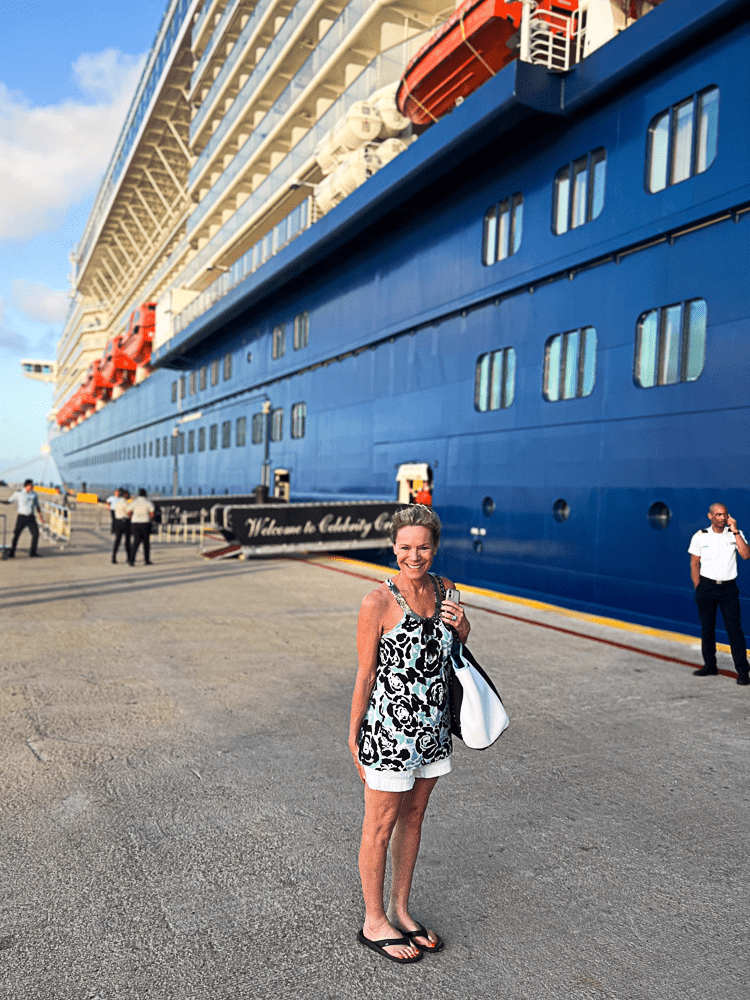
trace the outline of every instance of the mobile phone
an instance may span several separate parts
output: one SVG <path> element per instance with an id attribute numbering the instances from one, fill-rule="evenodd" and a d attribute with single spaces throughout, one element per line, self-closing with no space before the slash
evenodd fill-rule
<path id="1" fill-rule="evenodd" d="M 452 588 L 448 588 L 446 592 L 446 599 L 455 603 L 460 603 L 460 592 Z"/>

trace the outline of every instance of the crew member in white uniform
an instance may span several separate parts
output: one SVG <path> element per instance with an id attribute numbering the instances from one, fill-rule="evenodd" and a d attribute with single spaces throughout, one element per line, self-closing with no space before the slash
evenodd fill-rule
<path id="1" fill-rule="evenodd" d="M 721 610 L 737 675 L 737 684 L 748 685 L 750 680 L 745 637 L 741 627 L 739 591 L 736 581 L 737 573 L 737 553 L 744 561 L 750 557 L 750 548 L 742 532 L 738 530 L 736 520 L 729 513 L 725 505 L 714 502 L 707 512 L 711 527 L 697 531 L 692 537 L 688 551 L 691 559 L 691 576 L 701 623 L 703 667 L 693 672 L 697 676 L 717 675 L 715 628 L 717 607 Z"/>
<path id="2" fill-rule="evenodd" d="M 146 565 L 151 565 L 150 556 L 150 530 L 155 511 L 154 505 L 148 500 L 146 490 L 142 488 L 138 490 L 138 495 L 131 503 L 130 513 L 132 528 L 132 537 L 129 561 L 129 566 L 134 566 L 137 552 L 141 543 L 143 544 L 144 554 L 144 561 Z"/>
<path id="3" fill-rule="evenodd" d="M 33 479 L 25 479 L 23 490 L 17 490 L 6 500 L 0 502 L 7 504 L 17 503 L 17 517 L 11 546 L 7 553 L 7 557 L 15 557 L 15 552 L 21 532 L 27 527 L 31 535 L 29 557 L 38 557 L 37 547 L 39 535 L 39 531 L 35 514 L 39 515 L 39 519 L 43 525 L 44 523 L 37 495 L 33 488 Z"/>

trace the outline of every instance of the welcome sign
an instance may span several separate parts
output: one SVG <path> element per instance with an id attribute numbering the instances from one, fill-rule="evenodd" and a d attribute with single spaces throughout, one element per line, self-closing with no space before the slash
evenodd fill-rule
<path id="1" fill-rule="evenodd" d="M 389 532 L 392 518 L 396 511 L 403 508 L 403 504 L 374 501 L 357 502 L 309 503 L 277 505 L 228 506 L 223 509 L 223 527 L 235 537 L 247 554 L 310 550 L 340 550 L 358 548 L 378 548 L 390 545 Z"/>

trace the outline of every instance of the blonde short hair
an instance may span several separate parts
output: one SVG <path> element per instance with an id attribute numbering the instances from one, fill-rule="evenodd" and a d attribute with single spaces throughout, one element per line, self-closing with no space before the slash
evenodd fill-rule
<path id="1" fill-rule="evenodd" d="M 415 526 L 424 527 L 431 531 L 433 539 L 433 546 L 436 551 L 439 545 L 441 530 L 441 523 L 439 518 L 432 508 L 421 504 L 415 504 L 403 508 L 394 515 L 391 523 L 390 532 L 391 541 L 395 545 L 398 532 L 401 528 Z"/>

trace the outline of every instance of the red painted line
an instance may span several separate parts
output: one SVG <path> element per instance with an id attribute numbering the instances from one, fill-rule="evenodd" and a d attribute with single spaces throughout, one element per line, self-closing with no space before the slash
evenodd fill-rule
<path id="1" fill-rule="evenodd" d="M 660 660 L 697 669 L 700 664 L 622 643 L 609 639 L 575 631 L 543 622 L 528 619 L 507 613 L 463 602 L 464 606 L 469 608 L 529 625 L 540 627 L 575 637 L 584 639 Z M 384 582 L 377 578 L 306 559 L 305 561 L 315 566 L 361 579 L 379 583 Z M 737 678 L 737 673 L 719 668 L 718 674 L 732 678 Z"/>

